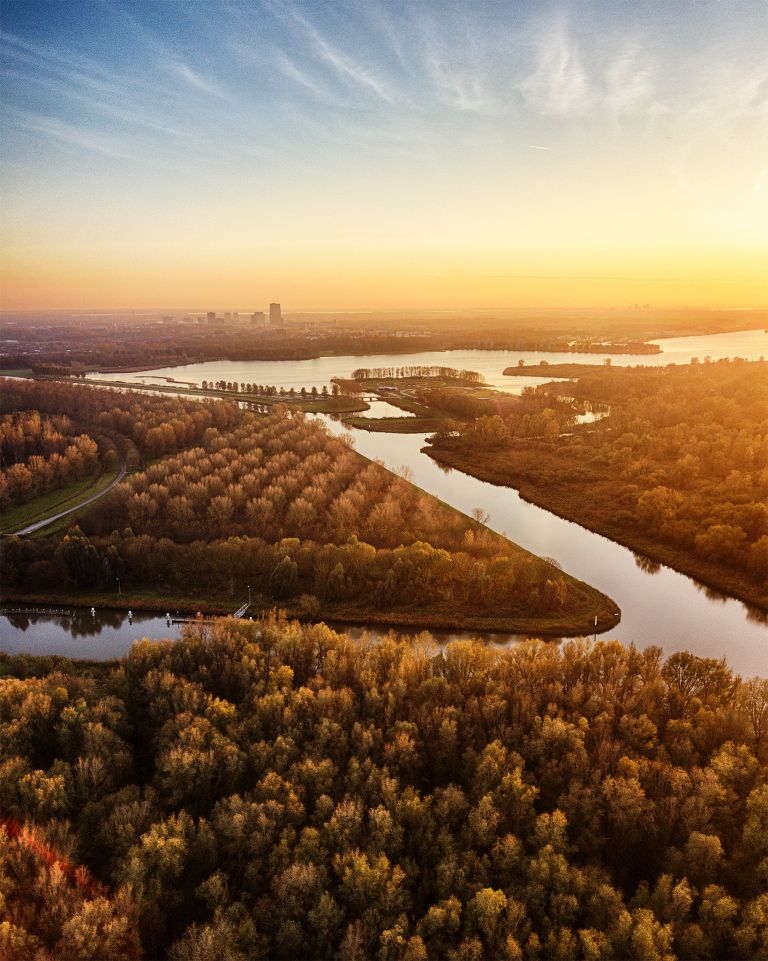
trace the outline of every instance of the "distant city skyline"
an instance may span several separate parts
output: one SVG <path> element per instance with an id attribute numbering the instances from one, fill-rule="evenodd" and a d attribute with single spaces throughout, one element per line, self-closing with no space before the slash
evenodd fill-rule
<path id="1" fill-rule="evenodd" d="M 0 10 L 2 56 L 0 306 L 4 310 L 181 307 L 190 303 L 252 303 L 252 290 L 279 290 L 288 310 L 322 310 L 616 306 L 764 306 L 768 301 L 768 5 L 760 0 L 526 2 L 275 2 L 18 2 Z"/>

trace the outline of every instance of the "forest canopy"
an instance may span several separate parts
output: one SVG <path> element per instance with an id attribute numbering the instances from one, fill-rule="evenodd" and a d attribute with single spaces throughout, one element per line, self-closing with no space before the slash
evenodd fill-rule
<path id="1" fill-rule="evenodd" d="M 0 691 L 0 802 L 7 826 L 0 830 L 0 868 L 10 910 L 0 928 L 0 950 L 17 958 L 136 958 L 138 941 L 147 958 L 244 960 L 253 958 L 454 959 L 508 958 L 529 961 L 723 959 L 768 958 L 768 681 L 741 681 L 721 661 L 624 647 L 614 642 L 526 643 L 502 650 L 462 641 L 440 650 L 428 636 L 357 643 L 321 624 L 306 627 L 272 616 L 257 624 L 229 620 L 191 627 L 181 642 L 139 642 L 118 666 L 97 669 L 52 658 L 4 657 Z M 67 910 L 55 910 L 63 885 L 78 893 Z M 17 907 L 24 892 L 34 892 L 35 915 Z M 52 849 L 60 867 L 58 887 L 49 885 Z M 20 827 L 39 844 L 19 844 Z"/>

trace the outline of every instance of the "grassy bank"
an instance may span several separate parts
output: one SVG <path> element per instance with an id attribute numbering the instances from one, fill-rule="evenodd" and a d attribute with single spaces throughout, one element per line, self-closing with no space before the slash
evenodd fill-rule
<path id="1" fill-rule="evenodd" d="M 64 488 L 49 492 L 13 509 L 3 513 L 0 528 L 1 534 L 11 534 L 50 516 L 71 508 L 106 489 L 120 471 L 119 466 L 113 470 L 97 473 Z M 65 519 L 72 524 L 72 514 Z"/>
<path id="2" fill-rule="evenodd" d="M 530 482 L 527 471 L 535 466 L 538 471 L 547 470 L 547 452 L 538 447 L 535 451 L 520 447 L 511 452 L 469 451 L 428 447 L 424 451 L 438 462 L 458 469 L 481 480 L 517 489 L 524 499 L 606 537 L 636 552 L 685 574 L 716 590 L 762 609 L 768 611 L 768 586 L 759 587 L 738 571 L 702 559 L 685 550 L 651 537 L 646 531 L 617 521 L 615 515 L 615 488 L 611 480 L 591 477 L 585 482 L 573 481 L 568 488 L 544 486 Z M 552 471 L 562 467 L 561 460 L 550 454 Z"/>
<path id="3" fill-rule="evenodd" d="M 440 430 L 441 423 L 437 418 L 419 416 L 405 417 L 373 418 L 362 416 L 351 416 L 343 418 L 343 423 L 348 426 L 373 432 L 396 433 L 426 433 Z"/>

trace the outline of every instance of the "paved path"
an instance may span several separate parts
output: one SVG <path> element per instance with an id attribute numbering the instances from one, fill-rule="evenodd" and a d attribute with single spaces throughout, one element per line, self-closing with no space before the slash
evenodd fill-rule
<path id="1" fill-rule="evenodd" d="M 15 532 L 17 536 L 27 535 L 53 523 L 69 514 L 79 510 L 102 497 L 114 488 L 117 484 L 121 482 L 127 472 L 127 466 L 123 464 L 119 473 L 108 487 L 96 494 L 91 496 L 74 506 L 28 526 L 19 531 Z"/>

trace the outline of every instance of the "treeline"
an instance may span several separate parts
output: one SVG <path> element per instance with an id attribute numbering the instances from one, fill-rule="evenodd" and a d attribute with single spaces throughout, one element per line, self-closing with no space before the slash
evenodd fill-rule
<path id="1" fill-rule="evenodd" d="M 662 352 L 662 348 L 658 344 L 641 341 L 608 341 L 596 342 L 592 340 L 578 340 L 570 343 L 569 350 L 582 353 L 637 354 L 657 354 Z"/>
<path id="2" fill-rule="evenodd" d="M 320 391 L 313 385 L 309 390 L 303 386 L 297 391 L 295 387 L 286 388 L 281 386 L 255 384 L 243 382 L 235 382 L 222 380 L 209 382 L 204 380 L 201 385 L 203 390 L 216 390 L 237 393 L 241 393 L 272 397 L 276 396 L 294 398 L 298 396 L 302 398 L 310 397 L 314 398 L 321 397 L 326 399 L 329 395 L 328 385 L 323 385 Z M 332 384 L 331 395 L 335 397 L 339 395 L 340 389 L 338 384 Z"/>
<path id="3" fill-rule="evenodd" d="M 481 629 L 510 629 L 510 623 L 525 618 L 530 625 L 541 615 L 540 629 L 573 631 L 591 628 L 593 611 L 599 611 L 601 624 L 605 622 L 606 601 L 544 562 L 524 552 L 505 552 L 499 545 L 481 554 L 470 541 L 468 549 L 449 552 L 421 540 L 391 548 L 378 548 L 352 535 L 347 543 L 338 544 L 288 537 L 272 542 L 244 535 L 180 543 L 150 534 L 134 535 L 130 529 L 105 537 L 87 536 L 76 526 L 59 543 L 37 539 L 5 540 L 0 551 L 0 574 L 6 589 L 33 593 L 112 592 L 119 576 L 124 593 L 161 590 L 172 597 L 187 597 L 198 603 L 251 596 L 256 609 L 281 601 L 308 617 L 378 614 L 409 622 L 448 625 L 457 621 Z"/>
<path id="4" fill-rule="evenodd" d="M 483 375 L 477 372 L 468 370 L 459 370 L 445 366 L 409 365 L 410 366 L 366 368 L 360 368 L 353 371 L 350 377 L 355 380 L 416 378 L 425 377 L 459 380 L 477 384 L 486 383 Z"/>
<path id="5" fill-rule="evenodd" d="M 139 466 L 143 459 L 157 457 L 200 440 L 208 428 L 235 423 L 241 414 L 231 405 L 215 405 L 116 391 L 92 389 L 70 384 L 4 379 L 0 412 L 0 509 L 6 510 L 49 491 L 59 489 L 91 475 L 98 469 L 113 468 L 122 461 L 132 467 Z"/>
<path id="6" fill-rule="evenodd" d="M 5 658 L 0 700 L 1 793 L 3 810 L 41 841 L 27 857 L 2 840 L 0 863 L 12 910 L 0 928 L 1 947 L 13 958 L 135 958 L 135 924 L 145 956 L 176 961 L 323 958 L 566 961 L 764 958 L 768 955 L 768 681 L 742 682 L 721 661 L 623 647 L 617 643 L 522 644 L 503 650 L 463 641 L 439 650 L 425 634 L 415 641 L 356 642 L 321 625 L 306 627 L 272 618 L 254 625 L 231 620 L 191 628 L 181 642 L 138 643 L 116 669 L 95 671 L 55 659 Z M 39 852 L 57 849 L 115 894 L 81 885 L 77 898 L 59 908 L 68 878 L 49 885 Z M 20 888 L 32 899 L 36 911 L 16 909 Z"/>
<path id="7" fill-rule="evenodd" d="M 94 438 L 98 434 L 108 435 L 119 445 L 120 453 L 137 464 L 139 458 L 155 458 L 200 440 L 208 428 L 226 428 L 240 421 L 241 412 L 232 404 L 194 400 L 122 390 L 95 389 L 84 385 L 4 378 L 1 382 L 0 412 L 36 411 L 43 416 L 66 415 L 77 430 L 87 430 Z"/>
<path id="8" fill-rule="evenodd" d="M 768 603 L 765 586 L 768 581 L 768 366 L 765 362 L 723 361 L 662 368 L 602 369 L 582 376 L 567 388 L 554 384 L 521 398 L 516 413 L 481 419 L 435 436 L 435 448 L 447 452 L 497 451 L 485 466 L 502 483 L 529 483 L 538 490 L 567 494 L 590 488 L 590 496 L 583 500 L 584 520 L 642 536 L 647 548 L 657 542 L 722 569 L 724 576 L 735 572 L 753 586 L 751 595 L 757 603 Z M 571 429 L 568 411 L 570 398 L 555 399 L 565 388 L 577 402 L 608 407 L 610 414 L 594 423 Z M 461 464 L 471 471 L 469 456 Z M 535 441 L 521 446 L 521 438 Z"/>

